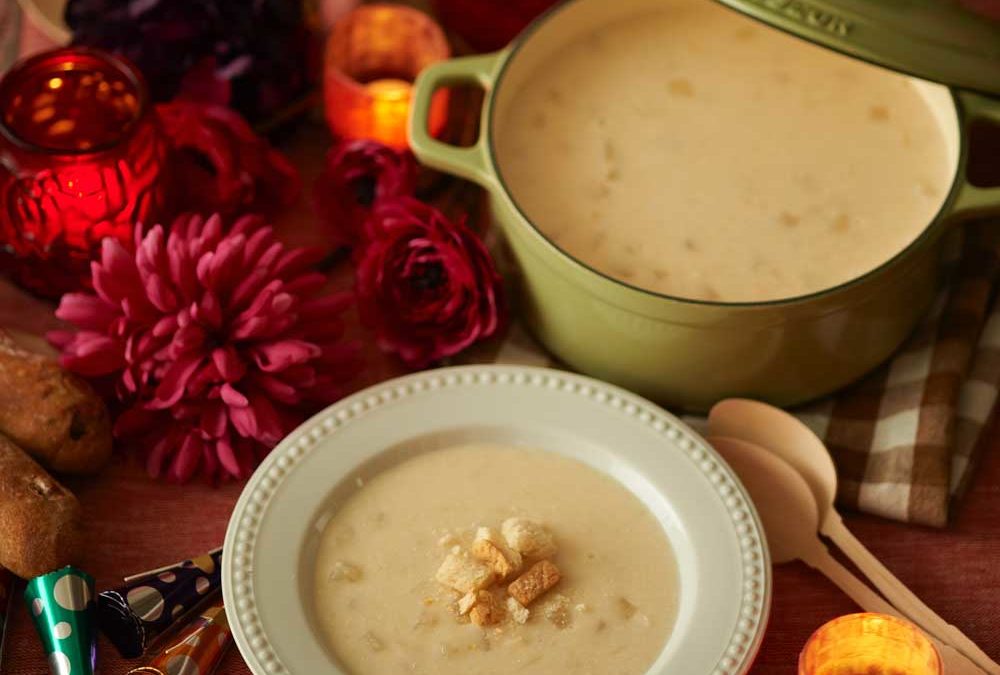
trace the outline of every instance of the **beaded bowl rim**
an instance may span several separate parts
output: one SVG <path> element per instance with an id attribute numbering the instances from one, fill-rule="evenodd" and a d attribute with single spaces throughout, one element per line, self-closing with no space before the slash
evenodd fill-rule
<path id="1" fill-rule="evenodd" d="M 222 569 L 222 584 L 226 610 L 238 649 L 254 675 L 299 675 L 279 659 L 263 625 L 255 593 L 254 560 L 261 523 L 278 489 L 311 452 L 342 429 L 391 404 L 443 390 L 458 388 L 482 389 L 497 386 L 549 389 L 610 407 L 623 416 L 625 424 L 641 424 L 663 437 L 664 445 L 686 458 L 712 485 L 704 492 L 714 494 L 726 511 L 741 553 L 739 608 L 737 618 L 714 666 L 708 672 L 689 675 L 743 675 L 749 670 L 759 650 L 768 621 L 772 591 L 771 563 L 763 527 L 748 492 L 718 453 L 700 435 L 664 409 L 624 389 L 588 377 L 548 368 L 502 365 L 472 365 L 424 371 L 378 383 L 345 398 L 310 418 L 280 442 L 250 478 L 233 510 L 226 533 Z M 331 490 L 351 475 L 350 469 L 329 484 Z M 654 663 L 647 675 L 659 675 L 660 669 Z M 333 662 L 329 663 L 330 672 L 342 673 Z M 366 460 L 389 449 L 378 448 Z"/>

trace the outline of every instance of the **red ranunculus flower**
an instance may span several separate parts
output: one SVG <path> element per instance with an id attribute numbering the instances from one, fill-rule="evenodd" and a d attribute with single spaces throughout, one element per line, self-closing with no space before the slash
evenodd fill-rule
<path id="1" fill-rule="evenodd" d="M 356 285 L 359 307 L 363 321 L 374 329 L 378 345 L 383 351 L 397 354 L 411 367 L 420 368 L 454 355 L 480 340 L 496 334 L 505 322 L 505 306 L 500 277 L 484 244 L 463 222 L 451 222 L 438 210 L 413 198 L 404 197 L 377 202 L 366 224 L 362 248 L 357 253 Z"/>
<path id="2" fill-rule="evenodd" d="M 297 169 L 262 137 L 256 134 L 240 115 L 227 107 L 190 101 L 178 100 L 157 106 L 157 114 L 173 150 L 173 177 L 179 195 L 183 196 L 186 211 L 237 215 L 248 212 L 272 213 L 293 203 L 301 191 L 301 182 Z"/>
<path id="3" fill-rule="evenodd" d="M 400 152 L 379 143 L 368 140 L 352 140 L 339 143 L 329 151 L 324 168 L 314 186 L 314 203 L 320 220 L 338 245 L 354 245 L 362 233 L 363 227 L 375 203 L 390 198 L 413 195 L 418 170 L 410 152 Z"/>

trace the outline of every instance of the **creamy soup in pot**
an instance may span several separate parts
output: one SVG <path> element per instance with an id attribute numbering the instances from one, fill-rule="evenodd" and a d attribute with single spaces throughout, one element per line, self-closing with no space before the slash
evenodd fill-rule
<path id="1" fill-rule="evenodd" d="M 337 660 L 350 674 L 421 673 L 428 675 L 566 675 L 642 675 L 662 652 L 674 623 L 680 593 L 675 559 L 662 525 L 636 496 L 615 480 L 578 461 L 543 451 L 490 444 L 475 444 L 421 453 L 381 472 L 359 485 L 323 528 L 315 571 L 315 608 L 319 626 Z"/>
<path id="2" fill-rule="evenodd" d="M 597 270 L 636 286 L 689 299 L 742 302 L 789 298 L 830 288 L 871 271 L 909 245 L 934 218 L 949 190 L 954 164 L 939 121 L 914 80 L 830 51 L 755 22 L 709 0 L 664 0 L 662 8 L 609 25 L 551 55 L 499 108 L 494 131 L 499 173 L 522 212 L 559 247 Z"/>

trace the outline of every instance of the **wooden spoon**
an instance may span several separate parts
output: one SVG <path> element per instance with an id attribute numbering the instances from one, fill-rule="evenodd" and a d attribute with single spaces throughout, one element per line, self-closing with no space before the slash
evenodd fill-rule
<path id="1" fill-rule="evenodd" d="M 734 470 L 749 493 L 761 519 L 773 562 L 777 564 L 798 559 L 825 575 L 866 611 L 885 614 L 908 620 L 903 614 L 876 593 L 831 556 L 818 534 L 819 516 L 816 502 L 806 481 L 784 460 L 749 442 L 734 438 L 710 437 L 708 441 Z M 935 645 L 945 666 L 945 675 L 962 675 L 985 672 L 962 654 L 933 636 L 927 636 Z"/>
<path id="2" fill-rule="evenodd" d="M 897 578 L 847 529 L 834 505 L 837 489 L 837 474 L 828 450 L 819 438 L 802 422 L 785 411 L 761 402 L 743 399 L 728 399 L 715 405 L 709 415 L 709 434 L 744 439 L 783 459 L 798 472 L 810 488 L 819 510 L 820 532 L 830 538 L 892 604 L 926 632 L 955 647 L 989 673 L 1000 674 L 1000 666 L 959 629 L 948 623 L 925 604 Z"/>

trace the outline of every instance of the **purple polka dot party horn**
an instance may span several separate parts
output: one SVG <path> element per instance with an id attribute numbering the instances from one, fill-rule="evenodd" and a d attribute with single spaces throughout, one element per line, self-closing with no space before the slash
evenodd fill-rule
<path id="1" fill-rule="evenodd" d="M 101 629 L 125 659 L 141 657 L 157 639 L 179 625 L 180 621 L 218 592 L 221 586 L 221 565 L 222 549 L 217 549 L 196 558 L 126 578 L 122 586 L 99 593 L 98 612 Z"/>
<path id="2" fill-rule="evenodd" d="M 96 667 L 96 627 L 93 577 L 73 567 L 66 568 L 37 577 L 28 582 L 24 597 L 47 656 L 51 675 L 93 675 Z"/>

